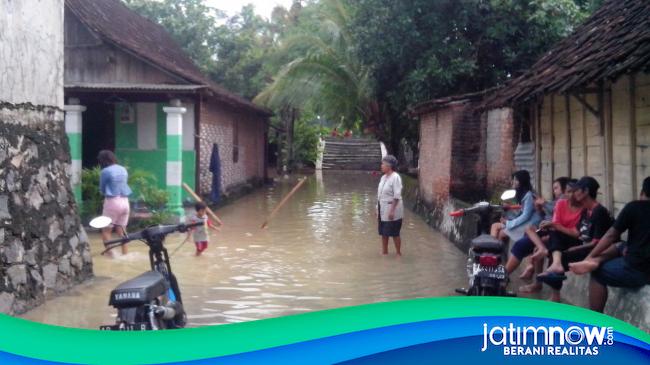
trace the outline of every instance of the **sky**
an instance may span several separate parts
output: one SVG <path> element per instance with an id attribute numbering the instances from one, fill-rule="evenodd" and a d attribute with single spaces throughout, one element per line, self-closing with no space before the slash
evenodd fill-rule
<path id="1" fill-rule="evenodd" d="M 257 13 L 269 19 L 273 9 L 277 5 L 281 5 L 287 8 L 291 7 L 293 0 L 206 0 L 206 4 L 224 11 L 229 15 L 232 15 L 240 10 L 245 5 L 250 3 L 254 5 Z"/>

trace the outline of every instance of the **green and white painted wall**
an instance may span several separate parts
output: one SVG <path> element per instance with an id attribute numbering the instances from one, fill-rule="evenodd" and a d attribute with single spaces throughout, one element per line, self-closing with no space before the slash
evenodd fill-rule
<path id="1" fill-rule="evenodd" d="M 196 172 L 195 125 L 194 104 L 184 104 L 180 107 L 171 107 L 166 103 L 133 103 L 116 105 L 115 118 L 115 151 L 120 163 L 132 170 L 140 169 L 155 174 L 160 189 L 167 189 L 170 195 L 169 205 L 172 210 L 179 210 L 181 202 L 186 199 L 191 200 L 189 196 L 180 186 L 183 181 L 194 189 Z"/>
<path id="2" fill-rule="evenodd" d="M 77 105 L 79 103 L 78 99 L 72 99 L 77 104 L 67 105 L 64 107 L 65 113 L 65 130 L 68 138 L 71 158 L 71 182 L 75 199 L 77 202 L 81 202 L 81 181 L 82 159 L 82 113 L 86 110 L 85 106 Z"/>

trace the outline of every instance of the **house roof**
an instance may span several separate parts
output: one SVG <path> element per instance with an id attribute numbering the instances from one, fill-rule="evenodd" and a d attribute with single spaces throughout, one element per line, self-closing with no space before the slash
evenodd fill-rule
<path id="1" fill-rule="evenodd" d="M 409 107 L 407 113 L 410 117 L 417 117 L 434 111 L 447 106 L 458 103 L 462 103 L 481 100 L 486 94 L 494 90 L 495 89 L 489 89 L 478 92 L 470 93 L 448 96 L 423 102 Z"/>
<path id="2" fill-rule="evenodd" d="M 96 91 L 103 90 L 119 91 L 166 92 L 193 92 L 208 88 L 204 85 L 180 84 L 155 84 L 133 83 L 72 83 L 70 84 L 65 84 L 64 88 L 68 90 L 92 90 Z"/>
<path id="3" fill-rule="evenodd" d="M 498 107 L 525 102 L 543 94 L 571 92 L 597 81 L 612 80 L 624 74 L 650 70 L 650 0 L 607 0 L 600 8 L 568 37 L 557 44 L 538 61 L 525 73 L 509 82 L 505 86 L 485 100 L 485 107 Z"/>
<path id="4" fill-rule="evenodd" d="M 130 9 L 119 0 L 65 0 L 66 7 L 86 26 L 105 40 L 169 72 L 179 76 L 192 84 L 206 85 L 218 100 L 237 108 L 244 108 L 269 117 L 272 113 L 265 108 L 256 105 L 250 101 L 227 90 L 209 79 L 193 62 L 163 27 L 141 16 Z"/>

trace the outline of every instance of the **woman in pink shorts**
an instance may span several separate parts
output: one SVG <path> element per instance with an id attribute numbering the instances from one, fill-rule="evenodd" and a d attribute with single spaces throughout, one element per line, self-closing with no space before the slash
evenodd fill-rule
<path id="1" fill-rule="evenodd" d="M 102 237 L 104 242 L 110 240 L 114 229 L 117 235 L 122 236 L 125 234 L 125 229 L 128 224 L 130 209 L 128 198 L 132 192 L 128 185 L 128 172 L 124 167 L 117 164 L 117 160 L 113 152 L 106 150 L 101 150 L 98 156 L 98 160 L 101 167 L 100 184 L 100 191 L 104 198 L 103 211 L 102 215 L 106 216 L 112 219 L 113 225 L 102 230 Z M 127 254 L 127 247 L 123 244 L 122 249 L 123 254 Z M 112 256 L 112 252 L 108 255 Z"/>

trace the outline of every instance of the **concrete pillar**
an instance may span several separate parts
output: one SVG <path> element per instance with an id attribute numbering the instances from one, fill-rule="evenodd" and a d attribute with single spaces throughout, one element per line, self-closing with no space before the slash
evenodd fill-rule
<path id="1" fill-rule="evenodd" d="M 182 143 L 183 115 L 187 110 L 181 106 L 180 100 L 175 99 L 170 102 L 170 106 L 162 108 L 167 115 L 166 119 L 167 143 L 166 176 L 167 191 L 169 195 L 168 208 L 172 214 L 182 218 L 185 214 L 182 205 L 182 155 L 183 147 Z"/>
<path id="2" fill-rule="evenodd" d="M 69 104 L 64 106 L 65 116 L 65 129 L 69 142 L 71 157 L 71 182 L 76 202 L 80 204 L 82 200 L 81 197 L 81 184 L 82 162 L 82 114 L 86 109 L 86 107 L 79 105 L 79 100 L 74 98 L 69 99 Z"/>

